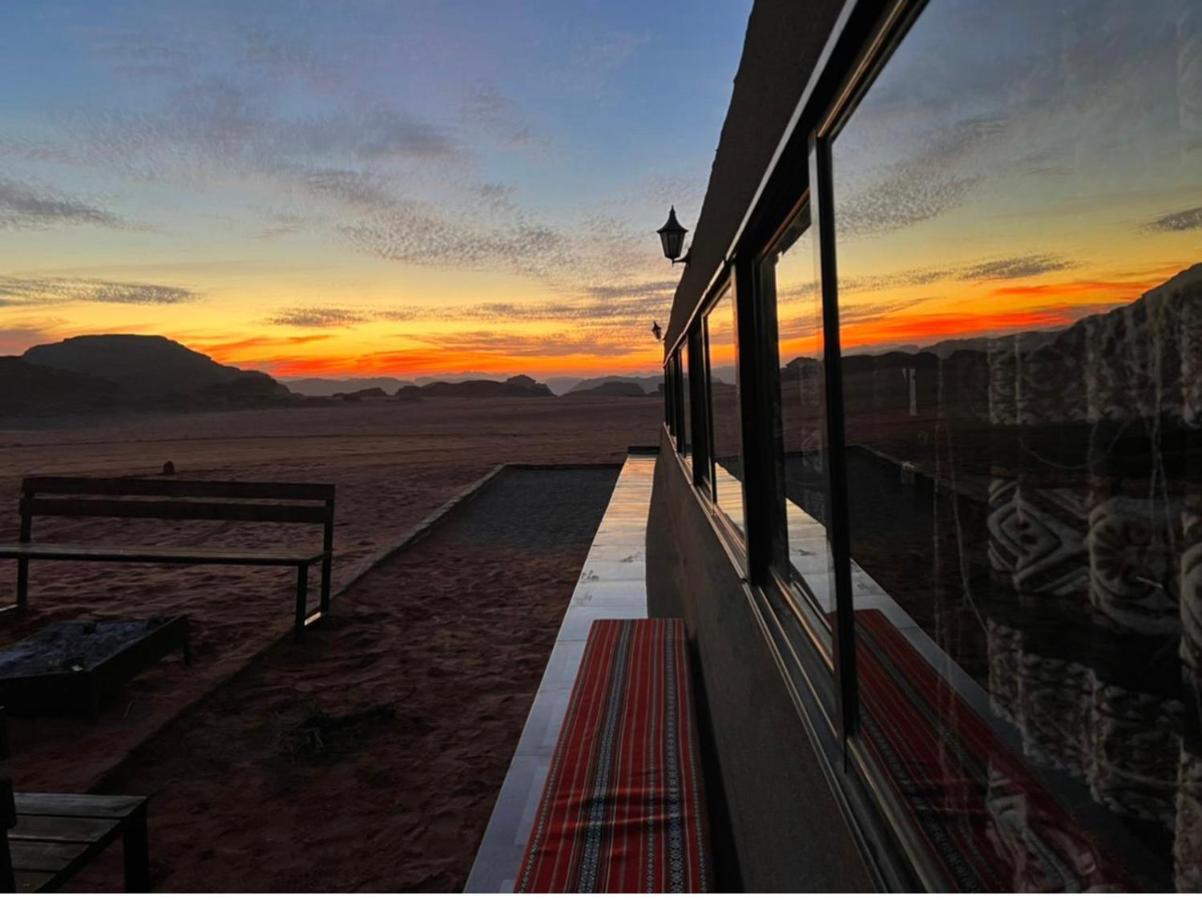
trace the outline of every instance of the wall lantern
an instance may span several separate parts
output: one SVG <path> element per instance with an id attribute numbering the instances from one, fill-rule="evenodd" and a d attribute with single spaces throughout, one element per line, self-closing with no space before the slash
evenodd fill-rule
<path id="1" fill-rule="evenodd" d="M 677 220 L 673 206 L 670 210 L 667 222 L 657 232 L 660 237 L 664 254 L 675 265 L 678 261 L 687 264 L 689 260 L 688 254 L 682 255 L 684 239 L 688 231 Z"/>

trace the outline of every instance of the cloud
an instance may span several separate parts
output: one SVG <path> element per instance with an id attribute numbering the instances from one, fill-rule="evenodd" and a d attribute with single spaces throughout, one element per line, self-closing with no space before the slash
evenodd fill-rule
<path id="1" fill-rule="evenodd" d="M 340 112 L 313 119 L 287 123 L 274 123 L 279 136 L 306 155 L 336 154 L 364 160 L 409 158 L 424 159 L 446 159 L 458 156 L 459 148 L 447 132 L 435 125 L 381 104 L 374 104 L 358 110 Z"/>
<path id="2" fill-rule="evenodd" d="M 470 266 L 497 265 L 522 274 L 541 276 L 553 271 L 570 268 L 574 256 L 567 240 L 559 233 L 547 227 L 526 222 L 519 217 L 514 221 L 498 227 L 483 226 L 466 219 L 451 219 L 430 205 L 411 200 L 398 200 L 388 210 L 355 223 L 338 226 L 340 232 L 360 251 L 386 259 L 417 264 Z"/>
<path id="3" fill-rule="evenodd" d="M 335 168 L 314 168 L 297 172 L 296 176 L 304 189 L 317 196 L 330 199 L 342 205 L 361 210 L 386 210 L 398 203 L 388 189 L 385 180 L 380 176 L 355 170 Z"/>
<path id="4" fill-rule="evenodd" d="M 902 146 L 914 146 L 912 155 L 871 171 L 867 159 L 847 161 L 841 169 L 855 173 L 863 167 L 864 175 L 856 177 L 847 198 L 837 209 L 838 229 L 842 234 L 859 236 L 884 233 L 932 219 L 961 205 L 973 190 L 986 181 L 981 150 L 1005 130 L 1006 120 L 992 117 L 977 117 L 956 122 L 935 131 L 917 147 L 908 142 Z M 888 139 L 888 135 L 871 135 L 858 137 L 859 143 Z"/>
<path id="5" fill-rule="evenodd" d="M 612 284 L 610 285 L 597 285 L 586 288 L 589 294 L 602 300 L 617 299 L 635 295 L 647 297 L 654 297 L 671 299 L 677 287 L 677 282 L 673 280 L 659 280 L 648 282 Z"/>
<path id="6" fill-rule="evenodd" d="M 841 278 L 839 287 L 842 293 L 858 293 L 927 285 L 943 281 L 964 281 L 1017 280 L 1073 268 L 1079 263 L 1067 258 L 1045 252 L 985 260 L 961 266 L 937 267 L 921 267 L 874 275 Z"/>
<path id="7" fill-rule="evenodd" d="M 1144 230 L 1158 232 L 1178 232 L 1202 229 L 1202 206 L 1167 214 L 1143 225 Z"/>
<path id="8" fill-rule="evenodd" d="M 525 335 L 496 330 L 481 330 L 448 334 L 412 336 L 417 340 L 454 355 L 484 356 L 495 355 L 508 357 L 625 356 L 642 348 L 648 341 L 643 333 L 623 339 L 623 335 L 600 332 L 567 334 L 562 332 L 543 335 Z"/>
<path id="9" fill-rule="evenodd" d="M 78 302 L 132 305 L 169 305 L 198 300 L 203 295 L 188 289 L 176 286 L 135 282 L 119 282 L 94 279 L 72 278 L 20 278 L 0 276 L 0 304 L 16 306 L 45 306 Z"/>
<path id="10" fill-rule="evenodd" d="M 344 327 L 370 320 L 371 316 L 361 311 L 337 307 L 298 307 L 281 311 L 267 320 L 272 324 L 298 327 L 317 328 Z"/>
<path id="11" fill-rule="evenodd" d="M 67 225 L 91 225 L 114 228 L 127 227 L 123 220 L 115 214 L 80 200 L 64 196 L 56 192 L 0 177 L 0 229 L 28 229 Z"/>
<path id="12" fill-rule="evenodd" d="M 992 260 L 961 269 L 958 273 L 960 277 L 981 280 L 998 280 L 1019 279 L 1067 269 L 1073 267 L 1074 263 L 1064 258 L 1050 254 L 1031 254 L 1031 255 Z"/>
<path id="13" fill-rule="evenodd" d="M 463 101 L 462 116 L 468 124 L 476 126 L 497 139 L 504 146 L 514 149 L 545 149 L 549 143 L 545 138 L 536 136 L 524 113 L 516 102 L 490 86 L 478 85 L 467 93 Z"/>

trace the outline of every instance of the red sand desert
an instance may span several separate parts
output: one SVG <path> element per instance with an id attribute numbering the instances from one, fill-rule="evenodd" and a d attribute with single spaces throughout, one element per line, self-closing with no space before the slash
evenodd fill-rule
<path id="1" fill-rule="evenodd" d="M 14 782 L 18 790 L 150 793 L 153 885 L 160 890 L 339 890 L 456 889 L 462 886 L 607 495 L 595 482 L 580 490 L 525 491 L 528 509 L 480 496 L 478 515 L 453 519 L 411 549 L 380 564 L 336 601 L 336 616 L 300 647 L 289 640 L 292 574 L 283 570 L 33 563 L 29 615 L 0 624 L 6 644 L 59 619 L 185 613 L 190 616 L 194 664 L 186 668 L 175 654 L 150 668 L 105 706 L 99 722 L 45 718 L 12 721 Z M 170 459 L 182 478 L 334 482 L 337 487 L 335 589 L 410 532 L 423 518 L 501 463 L 620 464 L 628 445 L 653 443 L 662 411 L 659 398 L 521 399 L 362 403 L 320 408 L 130 418 L 0 433 L 0 541 L 16 538 L 18 484 L 24 474 L 153 475 Z M 319 541 L 316 528 L 49 520 L 35 524 L 37 539 L 221 546 Z M 120 889 L 119 866 L 99 866 L 77 886 Z"/>

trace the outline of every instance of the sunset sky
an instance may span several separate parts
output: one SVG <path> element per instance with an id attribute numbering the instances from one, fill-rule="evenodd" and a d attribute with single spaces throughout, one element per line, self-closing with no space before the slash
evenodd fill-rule
<path id="1" fill-rule="evenodd" d="M 655 233 L 673 202 L 688 226 L 696 219 L 739 57 L 751 0 L 712 2 L 339 2 L 122 2 L 13 0 L 0 8 L 0 354 L 81 333 L 162 333 L 225 361 L 285 376 L 483 372 L 544 375 L 656 370 L 661 352 L 649 334 L 652 316 L 665 322 L 678 271 L 661 258 Z"/>
<path id="2" fill-rule="evenodd" d="M 1083 316 L 1128 303 L 1202 259 L 1202 20 L 1182 0 L 1017 0 L 1008 4 L 966 0 L 932 0 L 834 141 L 833 156 L 842 347 L 855 351 L 928 345 L 939 340 L 1064 327 Z M 818 320 L 812 245 L 806 237 L 780 261 L 784 358 L 815 353 Z"/>
<path id="3" fill-rule="evenodd" d="M 13 0 L 0 10 L 0 354 L 78 333 L 159 332 L 229 362 L 279 375 L 590 374 L 657 370 L 661 358 L 649 322 L 665 322 L 678 273 L 662 259 L 654 233 L 673 202 L 687 225 L 695 224 L 738 61 L 751 2 L 347 2 L 41 2 Z M 1202 258 L 1202 27 L 1179 0 L 1070 0 L 990 4 L 974 0 L 933 0 L 834 144 L 843 346 L 862 351 L 1064 324 L 1125 302 Z M 812 353 L 816 339 L 812 253 L 799 247 L 780 264 L 783 353 Z"/>

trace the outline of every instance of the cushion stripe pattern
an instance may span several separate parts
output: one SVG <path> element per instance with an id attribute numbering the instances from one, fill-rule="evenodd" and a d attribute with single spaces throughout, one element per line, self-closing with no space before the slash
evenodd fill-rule
<path id="1" fill-rule="evenodd" d="M 637 620 L 597 620 L 592 625 L 515 888 L 518 892 L 691 892 L 707 890 L 710 886 L 708 832 L 683 622 L 677 619 L 641 619 Z"/>

